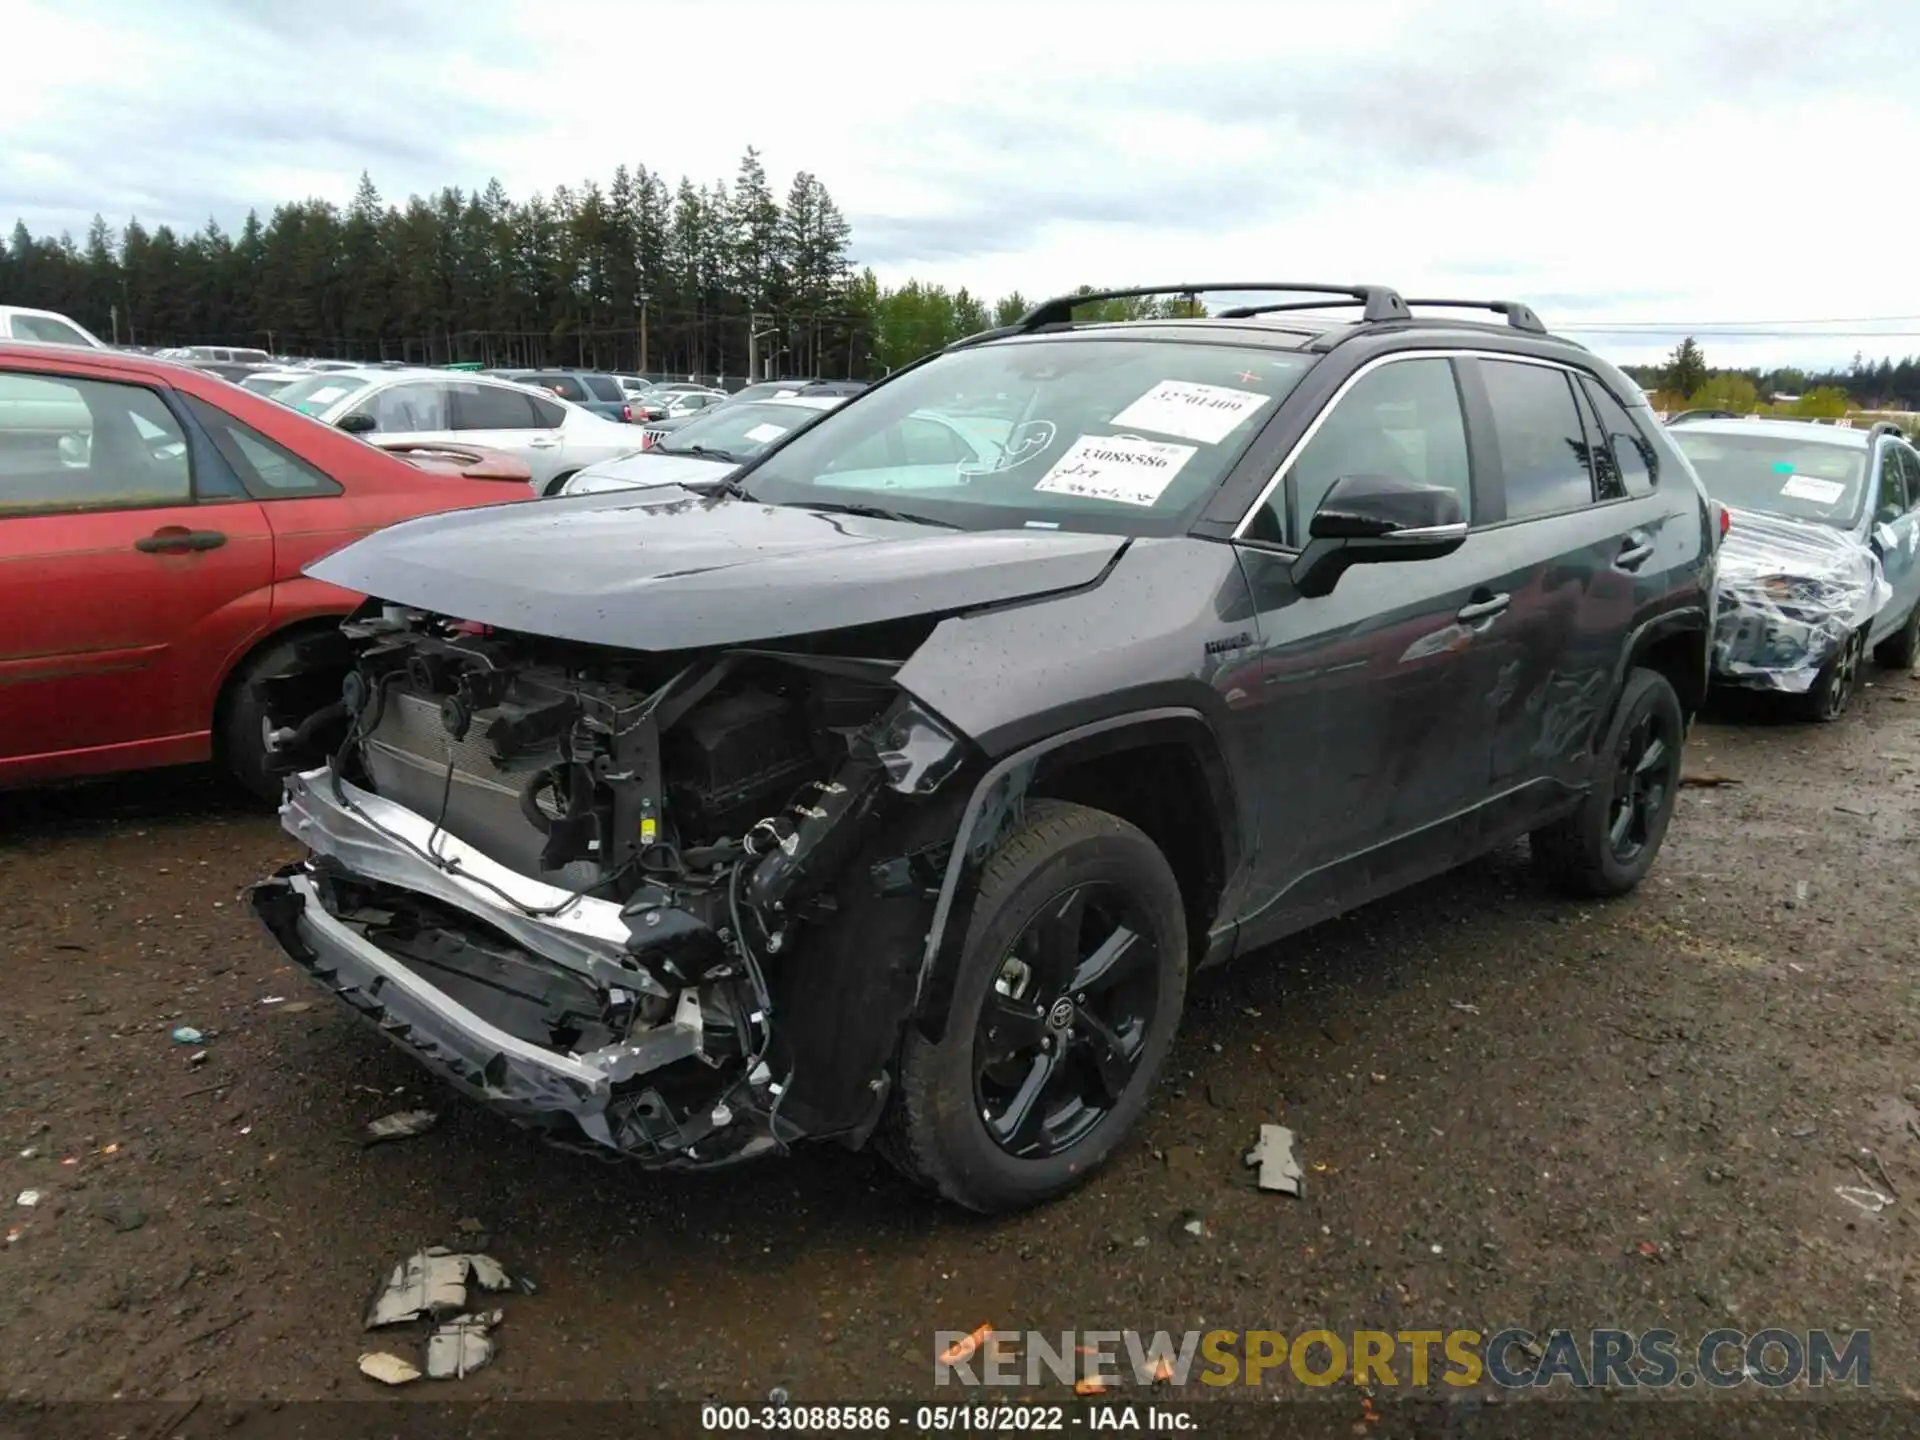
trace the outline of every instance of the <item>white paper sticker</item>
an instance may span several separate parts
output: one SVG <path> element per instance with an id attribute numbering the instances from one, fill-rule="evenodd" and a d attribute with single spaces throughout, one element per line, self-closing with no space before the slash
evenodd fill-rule
<path id="1" fill-rule="evenodd" d="M 316 406 L 324 406 L 329 404 L 348 393 L 348 388 L 343 386 L 326 386 L 317 390 L 307 397 L 305 404 Z"/>
<path id="2" fill-rule="evenodd" d="M 1058 493 L 1139 506 L 1152 506 L 1197 450 L 1192 446 L 1163 443 L 1129 436 L 1083 436 L 1071 444 L 1034 488 L 1039 492 Z"/>
<path id="3" fill-rule="evenodd" d="M 1167 380 L 1159 383 L 1112 418 L 1114 426 L 1142 429 L 1212 444 L 1222 441 L 1240 422 L 1267 404 L 1271 397 L 1260 393 L 1196 383 Z"/>
<path id="4" fill-rule="evenodd" d="M 1781 490 L 1782 495 L 1825 505 L 1833 504 L 1841 499 L 1847 488 L 1844 483 L 1819 479 L 1810 476 L 1796 475 L 1786 481 Z"/>
<path id="5" fill-rule="evenodd" d="M 762 423 L 745 432 L 745 439 L 761 444 L 770 443 L 787 433 L 786 428 L 772 423 Z"/>

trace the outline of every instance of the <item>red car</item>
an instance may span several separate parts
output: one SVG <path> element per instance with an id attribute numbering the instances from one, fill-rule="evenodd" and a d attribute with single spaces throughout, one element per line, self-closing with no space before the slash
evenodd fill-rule
<path id="1" fill-rule="evenodd" d="M 332 630 L 361 597 L 301 575 L 309 562 L 371 531 L 417 515 L 528 497 L 526 468 L 506 457 L 442 446 L 403 459 L 197 369 L 117 351 L 0 343 L 0 788 L 215 758 L 255 793 L 274 798 L 281 787 L 265 737 L 276 721 L 256 684 L 290 668 L 300 642 Z"/>

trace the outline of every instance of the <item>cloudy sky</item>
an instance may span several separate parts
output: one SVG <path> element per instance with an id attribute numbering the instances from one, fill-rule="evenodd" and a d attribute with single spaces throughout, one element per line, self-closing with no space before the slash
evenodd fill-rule
<path id="1" fill-rule="evenodd" d="M 1206 279 L 1381 281 L 1414 292 L 1521 297 L 1561 329 L 1624 361 L 1654 358 L 1691 330 L 1715 363 L 1835 363 L 1854 353 L 1920 353 L 1920 298 L 1911 189 L 1920 154 L 1920 92 L 1902 59 L 1920 42 L 1920 6 L 1807 0 L 1581 0 L 1412 0 L 948 3 L 571 0 L 565 7 L 475 0 L 0 0 L 11 55 L 0 100 L 0 225 L 81 234 L 92 214 L 195 227 L 312 194 L 344 202 L 365 168 L 387 198 L 499 177 L 516 198 L 640 162 L 673 178 L 730 179 L 744 145 L 758 146 L 778 188 L 798 168 L 819 174 L 853 222 L 855 255 L 890 283 L 914 276 L 987 294 Z"/>

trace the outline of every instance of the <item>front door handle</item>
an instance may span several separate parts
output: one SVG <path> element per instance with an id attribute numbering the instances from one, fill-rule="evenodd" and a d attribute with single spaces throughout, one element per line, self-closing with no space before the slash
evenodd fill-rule
<path id="1" fill-rule="evenodd" d="M 1459 610 L 1455 616 L 1459 622 L 1468 623 L 1493 617 L 1502 613 L 1510 606 L 1511 596 L 1505 593 L 1488 595 L 1480 591 L 1482 598 L 1476 598 Z"/>
<path id="2" fill-rule="evenodd" d="M 1646 535 L 1640 532 L 1633 532 L 1626 537 L 1614 563 L 1616 568 L 1629 571 L 1636 570 L 1654 554 L 1654 547 Z"/>
<path id="3" fill-rule="evenodd" d="M 529 446 L 535 448 L 552 448 L 560 444 L 560 437 L 551 435 L 537 435 L 530 438 L 528 442 Z"/>
<path id="4" fill-rule="evenodd" d="M 189 530 L 182 527 L 167 527 L 135 541 L 135 549 L 148 553 L 178 553 L 213 550 L 225 544 L 228 537 L 224 532 L 205 530 Z"/>

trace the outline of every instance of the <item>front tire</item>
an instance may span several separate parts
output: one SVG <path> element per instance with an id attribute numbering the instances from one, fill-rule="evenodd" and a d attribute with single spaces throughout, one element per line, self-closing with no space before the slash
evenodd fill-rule
<path id="1" fill-rule="evenodd" d="M 1104 1162 L 1143 1109 L 1178 1026 L 1187 981 L 1187 932 L 1181 892 L 1164 855 L 1140 830 L 1113 815 L 1078 805 L 1041 800 L 983 868 L 944 1037 L 935 1043 L 912 1031 L 902 1049 L 900 1087 L 883 1149 L 902 1171 L 963 1207 L 988 1213 L 1016 1210 L 1047 1201 L 1079 1185 Z"/>
<path id="2" fill-rule="evenodd" d="M 271 767 L 266 737 L 274 722 L 255 694 L 254 685 L 264 680 L 293 672 L 301 662 L 300 642 L 294 638 L 271 643 L 250 659 L 232 677 L 216 723 L 217 756 L 234 780 L 253 797 L 277 807 L 284 791 L 284 775 Z"/>
<path id="3" fill-rule="evenodd" d="M 1868 631 L 1864 626 L 1851 634 L 1841 648 L 1821 669 L 1812 688 L 1798 701 L 1802 718 L 1819 723 L 1831 723 L 1842 718 L 1851 704 L 1858 687 L 1860 667 L 1865 656 Z"/>
<path id="4" fill-rule="evenodd" d="M 1533 863 L 1556 888 L 1575 895 L 1595 898 L 1621 895 L 1636 887 L 1653 863 L 1670 822 L 1678 790 L 1686 718 L 1674 689 L 1662 673 L 1639 667 L 1631 672 L 1599 756 L 1595 783 L 1577 810 L 1531 835 Z"/>

